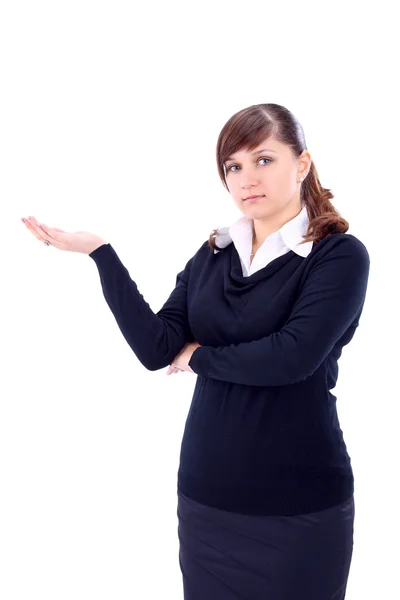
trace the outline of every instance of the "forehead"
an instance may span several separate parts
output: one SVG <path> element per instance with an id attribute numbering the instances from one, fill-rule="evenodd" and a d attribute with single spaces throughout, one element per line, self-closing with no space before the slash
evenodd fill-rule
<path id="1" fill-rule="evenodd" d="M 243 157 L 248 157 L 255 156 L 261 152 L 271 152 L 271 154 L 281 154 L 287 151 L 287 147 L 283 144 L 271 138 L 270 138 L 263 141 L 254 148 L 244 147 L 227 157 L 226 160 L 234 160 L 239 159 Z"/>

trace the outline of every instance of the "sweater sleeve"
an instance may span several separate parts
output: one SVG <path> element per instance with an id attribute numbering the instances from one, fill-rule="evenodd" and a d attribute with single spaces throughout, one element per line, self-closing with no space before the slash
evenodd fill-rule
<path id="1" fill-rule="evenodd" d="M 151 308 L 137 288 L 137 284 L 131 278 L 128 271 L 119 258 L 113 247 L 109 244 L 104 244 L 89 254 L 97 266 L 104 296 L 125 339 L 141 363 L 150 371 L 158 370 L 170 364 L 186 343 L 194 340 L 188 321 L 187 298 L 187 290 L 190 271 L 194 256 L 187 262 L 185 268 L 176 276 L 176 285 L 169 297 L 160 310 L 155 314 Z"/>
<path id="2" fill-rule="evenodd" d="M 369 274 L 370 259 L 366 247 L 354 236 L 344 235 L 311 268 L 304 282 L 288 319 L 280 330 L 258 340 L 221 347 L 202 346 L 196 349 L 190 358 L 189 365 L 194 372 L 203 377 L 247 385 L 260 386 L 278 386 L 292 384 L 299 382 L 312 375 L 351 325 L 357 325 L 364 304 Z"/>

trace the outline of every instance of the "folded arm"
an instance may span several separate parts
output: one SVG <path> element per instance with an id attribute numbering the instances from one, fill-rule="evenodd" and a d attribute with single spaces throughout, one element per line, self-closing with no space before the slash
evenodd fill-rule
<path id="1" fill-rule="evenodd" d="M 219 347 L 203 346 L 195 350 L 189 362 L 190 368 L 202 377 L 255 386 L 276 386 L 292 384 L 303 380 L 312 375 L 353 322 L 356 327 L 365 300 L 370 264 L 368 252 L 362 243 L 351 237 L 342 237 L 311 269 L 304 283 L 287 322 L 280 330 L 260 339 L 251 342 Z"/>

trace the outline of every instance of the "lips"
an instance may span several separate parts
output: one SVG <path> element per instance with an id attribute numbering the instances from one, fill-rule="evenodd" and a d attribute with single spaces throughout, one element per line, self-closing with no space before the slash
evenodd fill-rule
<path id="1" fill-rule="evenodd" d="M 264 196 L 262 195 L 252 195 L 254 196 L 250 196 L 244 199 L 245 200 L 250 200 L 260 198 Z"/>

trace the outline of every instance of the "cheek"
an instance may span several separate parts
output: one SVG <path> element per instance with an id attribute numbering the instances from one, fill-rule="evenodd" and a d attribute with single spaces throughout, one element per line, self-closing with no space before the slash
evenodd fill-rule
<path id="1" fill-rule="evenodd" d="M 229 192 L 234 198 L 241 197 L 242 190 L 240 185 L 238 181 L 231 180 L 230 181 L 228 177 L 227 183 L 227 187 Z"/>
<path id="2" fill-rule="evenodd" d="M 266 177 L 265 180 L 266 185 L 272 189 L 282 190 L 284 189 L 288 189 L 292 187 L 292 174 L 291 172 L 275 170 L 274 173 L 271 172 L 269 177 Z"/>

